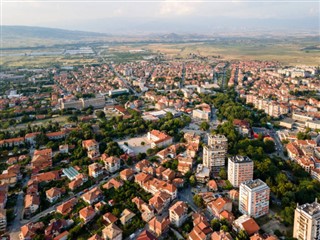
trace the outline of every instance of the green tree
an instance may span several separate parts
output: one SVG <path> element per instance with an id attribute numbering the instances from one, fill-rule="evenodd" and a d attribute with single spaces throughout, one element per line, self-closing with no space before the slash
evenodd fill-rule
<path id="1" fill-rule="evenodd" d="M 227 178 L 227 173 L 225 169 L 226 168 L 221 168 L 219 172 L 219 177 L 222 179 L 226 180 Z"/>
<path id="2" fill-rule="evenodd" d="M 204 121 L 200 124 L 200 129 L 201 129 L 205 131 L 209 130 L 210 126 L 208 122 Z"/>
<path id="3" fill-rule="evenodd" d="M 190 175 L 189 181 L 191 186 L 196 186 L 197 182 L 195 177 L 193 174 L 191 177 Z"/>
<path id="4" fill-rule="evenodd" d="M 193 197 L 193 200 L 196 205 L 197 206 L 201 208 L 204 207 L 204 202 L 202 198 L 200 197 L 202 196 L 196 195 Z"/>
<path id="5" fill-rule="evenodd" d="M 212 219 L 210 223 L 211 227 L 213 231 L 219 231 L 220 229 L 220 223 L 218 219 Z"/>

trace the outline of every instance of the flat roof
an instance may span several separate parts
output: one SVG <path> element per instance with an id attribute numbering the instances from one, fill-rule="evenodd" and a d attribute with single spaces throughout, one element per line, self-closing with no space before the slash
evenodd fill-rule
<path id="1" fill-rule="evenodd" d="M 310 215 L 312 216 L 315 215 L 320 214 L 320 204 L 316 201 L 312 203 L 308 203 L 298 206 L 298 208 Z"/>
<path id="2" fill-rule="evenodd" d="M 252 162 L 252 161 L 249 157 L 245 156 L 242 156 L 239 155 L 230 157 L 229 156 L 229 160 L 235 163 L 243 163 Z"/>
<path id="3" fill-rule="evenodd" d="M 267 184 L 261 180 L 259 179 L 254 179 L 256 180 L 251 180 L 243 182 L 242 184 L 243 184 L 251 189 L 252 189 L 262 186 L 267 186 Z"/>

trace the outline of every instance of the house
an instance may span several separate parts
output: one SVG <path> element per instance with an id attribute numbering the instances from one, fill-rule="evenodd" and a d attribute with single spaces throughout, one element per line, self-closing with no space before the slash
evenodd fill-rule
<path id="1" fill-rule="evenodd" d="M 169 168 L 167 169 L 163 172 L 162 173 L 162 179 L 168 181 L 172 181 L 175 177 L 175 172 Z"/>
<path id="2" fill-rule="evenodd" d="M 45 233 L 45 237 L 47 238 L 51 238 L 51 239 L 56 236 L 58 236 L 62 231 L 63 233 L 63 229 L 67 227 L 68 225 L 67 221 L 64 219 L 52 219 L 47 227 L 46 226 Z"/>
<path id="3" fill-rule="evenodd" d="M 51 132 L 46 134 L 46 136 L 47 136 L 49 140 L 56 140 L 63 139 L 66 135 L 67 134 L 63 131 L 59 131 L 57 132 Z"/>
<path id="4" fill-rule="evenodd" d="M 102 230 L 102 235 L 103 239 L 114 240 L 122 240 L 122 232 L 123 232 L 118 226 L 113 223 L 111 224 L 110 224 Z"/>
<path id="5" fill-rule="evenodd" d="M 79 211 L 79 216 L 81 220 L 83 220 L 85 224 L 92 220 L 95 217 L 96 213 L 93 207 L 92 206 L 88 206 L 83 208 Z"/>
<path id="6" fill-rule="evenodd" d="M 52 239 L 55 240 L 67 240 L 68 238 L 69 232 L 67 231 L 65 231 L 63 232 L 54 238 Z"/>
<path id="7" fill-rule="evenodd" d="M 157 212 L 157 213 L 161 214 L 164 210 L 166 208 L 169 206 L 171 199 L 171 195 L 165 192 L 158 191 L 153 197 L 149 199 L 149 205 L 154 208 Z"/>
<path id="8" fill-rule="evenodd" d="M 152 179 L 152 176 L 148 174 L 142 173 L 138 173 L 140 174 L 135 175 L 135 182 L 139 184 L 140 186 L 140 188 L 143 184 L 144 183 L 149 180 Z"/>
<path id="9" fill-rule="evenodd" d="M 230 235 L 231 234 L 222 230 L 214 232 L 213 232 L 211 236 L 211 240 L 233 240 L 232 236 Z"/>
<path id="10" fill-rule="evenodd" d="M 145 230 L 139 234 L 136 239 L 137 240 L 157 240 L 157 239 L 152 233 L 147 230 Z"/>
<path id="11" fill-rule="evenodd" d="M 46 197 L 49 202 L 52 203 L 59 199 L 61 197 L 62 191 L 61 189 L 54 187 L 52 187 L 52 188 L 46 191 Z"/>
<path id="12" fill-rule="evenodd" d="M 215 200 L 209 203 L 208 202 L 207 209 L 213 216 L 219 217 L 220 213 L 225 210 L 229 212 L 233 211 L 232 210 L 232 202 L 228 199 L 224 197 L 220 197 Z"/>
<path id="13" fill-rule="evenodd" d="M 188 214 L 188 207 L 186 203 L 182 201 L 179 201 L 177 202 L 169 208 L 169 216 L 170 222 L 180 228 L 187 218 Z"/>
<path id="14" fill-rule="evenodd" d="M 103 194 L 99 187 L 96 187 L 87 192 L 82 195 L 81 197 L 86 203 L 91 204 L 92 204 L 99 201 L 99 199 L 101 199 L 103 195 Z"/>
<path id="15" fill-rule="evenodd" d="M 63 215 L 67 215 L 72 209 L 74 205 L 75 206 L 78 200 L 75 198 L 73 198 L 69 200 L 68 201 L 61 204 L 62 205 L 57 206 L 56 211 L 61 214 Z"/>
<path id="16" fill-rule="evenodd" d="M 114 222 L 118 221 L 118 218 L 111 213 L 109 212 L 103 215 L 103 220 L 107 222 L 109 224 L 116 223 Z"/>
<path id="17" fill-rule="evenodd" d="M 234 119 L 233 124 L 238 132 L 239 132 L 239 134 L 245 137 L 246 136 L 250 138 L 252 136 L 252 132 L 250 126 L 250 125 L 247 121 L 238 119 Z"/>
<path id="18" fill-rule="evenodd" d="M 45 182 L 47 183 L 51 181 L 58 180 L 60 179 L 60 174 L 59 170 L 55 170 L 55 171 L 46 172 L 38 174 L 32 176 L 31 179 L 37 181 L 38 183 Z"/>
<path id="19" fill-rule="evenodd" d="M 90 140 L 86 140 L 82 141 L 82 147 L 86 149 L 87 150 L 87 154 L 90 159 L 95 159 L 99 157 L 100 156 L 99 147 L 99 143 L 94 139 L 88 139 Z"/>
<path id="20" fill-rule="evenodd" d="M 21 227 L 20 230 L 19 239 L 22 240 L 31 240 L 36 236 L 37 232 L 38 231 L 44 228 L 44 224 L 42 222 L 38 222 L 36 223 L 29 223 Z"/>
<path id="21" fill-rule="evenodd" d="M 114 178 L 113 178 L 111 179 L 107 182 L 107 183 L 102 186 L 105 189 L 109 189 L 113 188 L 117 189 L 121 187 L 122 185 L 123 187 L 123 182 L 121 181 L 119 181 Z"/>
<path id="22" fill-rule="evenodd" d="M 230 223 L 231 225 L 235 219 L 235 218 L 232 212 L 226 211 L 228 210 L 224 210 L 220 213 L 219 218 L 220 220 L 224 219 Z"/>
<path id="23" fill-rule="evenodd" d="M 40 132 L 34 132 L 32 133 L 27 133 L 25 136 L 25 141 L 30 144 L 33 145 L 37 144 L 36 143 L 35 139 L 38 134 L 39 136 Z"/>
<path id="24" fill-rule="evenodd" d="M 154 211 L 152 207 L 144 202 L 141 198 L 137 197 L 136 197 L 132 199 L 132 202 L 135 203 L 138 209 L 141 213 L 141 218 L 146 222 L 150 221 L 154 216 Z"/>
<path id="25" fill-rule="evenodd" d="M 143 171 L 141 170 L 143 169 L 152 165 L 151 164 L 148 160 L 143 160 L 139 161 L 135 166 L 135 169 L 139 172 Z"/>
<path id="26" fill-rule="evenodd" d="M 11 186 L 12 187 L 16 185 L 17 181 L 17 174 L 13 173 L 2 173 L 4 174 L 0 174 L 0 184 L 7 184 Z"/>
<path id="27" fill-rule="evenodd" d="M 206 168 L 203 164 L 198 164 L 197 167 L 195 176 L 197 180 L 198 181 L 202 183 L 205 183 L 209 181 L 210 175 L 210 170 L 207 166 Z"/>
<path id="28" fill-rule="evenodd" d="M 118 158 L 114 156 L 112 156 L 107 158 L 105 157 L 101 159 L 104 161 L 106 170 L 110 172 L 111 173 L 113 173 L 119 170 L 120 168 L 121 160 Z"/>
<path id="29" fill-rule="evenodd" d="M 173 140 L 174 139 L 170 136 L 160 131 L 156 130 L 149 131 L 147 137 L 150 142 L 151 140 L 151 147 L 154 148 L 159 147 L 157 148 L 165 147 L 172 144 Z"/>
<path id="30" fill-rule="evenodd" d="M 120 173 L 120 177 L 122 180 L 129 181 L 133 179 L 134 175 L 135 172 L 130 168 L 129 168 L 122 170 Z"/>
<path id="31" fill-rule="evenodd" d="M 6 209 L 0 208 L 0 232 L 5 232 L 6 230 L 7 224 Z"/>
<path id="32" fill-rule="evenodd" d="M 65 154 L 69 153 L 69 148 L 68 144 L 63 144 L 65 145 L 59 145 L 59 152 L 63 154 Z"/>
<path id="33" fill-rule="evenodd" d="M 48 149 L 35 150 L 34 153 L 33 157 L 31 161 L 31 165 L 32 169 L 36 169 L 41 170 L 52 166 L 52 148 Z"/>
<path id="34" fill-rule="evenodd" d="M 88 239 L 89 240 L 102 240 L 104 239 L 97 234 L 95 234 Z"/>
<path id="35" fill-rule="evenodd" d="M 234 231 L 238 232 L 241 230 L 243 230 L 248 234 L 246 235 L 250 236 L 258 232 L 260 229 L 259 225 L 255 222 L 255 220 L 247 215 L 243 215 L 234 221 L 233 226 Z"/>
<path id="36" fill-rule="evenodd" d="M 207 184 L 208 190 L 211 191 L 217 191 L 218 189 L 218 188 L 217 184 L 215 180 L 209 180 L 209 182 Z"/>
<path id="37" fill-rule="evenodd" d="M 40 198 L 38 194 L 26 194 L 25 197 L 25 203 L 24 205 L 26 215 L 35 213 L 38 209 L 40 205 Z"/>
<path id="38" fill-rule="evenodd" d="M 209 240 L 212 232 L 212 230 L 209 224 L 204 216 L 198 213 L 194 213 L 193 216 L 193 223 L 194 227 L 188 236 L 188 240 Z"/>
<path id="39" fill-rule="evenodd" d="M 169 227 L 170 221 L 168 217 L 160 216 L 156 216 L 148 222 L 148 229 L 152 232 L 157 236 L 161 236 L 162 235 L 169 230 Z"/>
<path id="40" fill-rule="evenodd" d="M 94 178 L 98 178 L 99 176 L 103 175 L 103 168 L 101 164 L 99 163 L 93 163 L 88 166 L 88 173 L 89 171 L 88 175 Z"/>
<path id="41" fill-rule="evenodd" d="M 132 219 L 136 214 L 135 214 L 131 211 L 127 209 L 124 209 L 124 210 L 121 214 L 120 220 L 122 224 L 123 225 L 124 225 L 131 221 Z"/>

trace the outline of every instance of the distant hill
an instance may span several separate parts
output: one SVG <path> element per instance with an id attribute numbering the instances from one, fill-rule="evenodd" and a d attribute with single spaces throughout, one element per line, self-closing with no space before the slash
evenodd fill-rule
<path id="1" fill-rule="evenodd" d="M 66 40 L 80 40 L 95 37 L 105 37 L 110 35 L 104 33 L 100 33 L 80 31 L 74 31 L 61 29 L 51 28 L 40 27 L 22 26 L 2 26 L 2 34 L 3 40 L 16 39 L 26 39 L 30 38 L 35 39 L 52 39 L 59 40 L 57 39 Z"/>

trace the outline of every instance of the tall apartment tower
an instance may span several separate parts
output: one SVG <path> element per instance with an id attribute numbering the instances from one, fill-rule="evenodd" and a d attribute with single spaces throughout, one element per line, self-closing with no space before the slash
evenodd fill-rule
<path id="1" fill-rule="evenodd" d="M 320 240 L 320 204 L 316 201 L 312 203 L 308 203 L 298 206 L 295 210 L 294 220 L 293 237 L 299 240 Z"/>
<path id="2" fill-rule="evenodd" d="M 228 142 L 227 138 L 223 135 L 210 135 L 209 133 L 208 138 L 208 145 L 203 146 L 203 165 L 207 167 L 211 170 L 218 169 L 221 167 L 225 166 L 225 159 L 228 147 Z"/>
<path id="3" fill-rule="evenodd" d="M 254 166 L 253 162 L 249 157 L 239 156 L 233 156 L 228 158 L 228 179 L 233 186 L 235 187 L 239 187 L 239 185 L 243 182 L 254 179 L 253 178 L 253 170 Z"/>
<path id="4" fill-rule="evenodd" d="M 240 184 L 239 197 L 239 211 L 244 214 L 248 215 L 252 217 L 257 218 L 262 216 L 268 214 L 269 210 L 270 189 L 266 183 L 259 179 L 254 179 L 256 180 L 252 180 L 246 181 Z"/>

